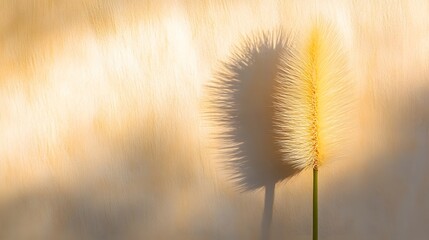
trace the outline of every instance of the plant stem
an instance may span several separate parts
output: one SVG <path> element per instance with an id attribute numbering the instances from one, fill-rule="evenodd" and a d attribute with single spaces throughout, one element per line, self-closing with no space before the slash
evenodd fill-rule
<path id="1" fill-rule="evenodd" d="M 313 169 L 313 240 L 317 240 L 318 238 L 318 169 L 316 165 Z"/>

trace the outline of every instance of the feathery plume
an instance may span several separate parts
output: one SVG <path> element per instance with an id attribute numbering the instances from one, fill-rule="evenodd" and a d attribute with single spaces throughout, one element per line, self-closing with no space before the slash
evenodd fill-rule
<path id="1" fill-rule="evenodd" d="M 337 157 L 343 151 L 339 146 L 344 141 L 347 134 L 346 122 L 349 116 L 348 109 L 352 99 L 351 89 L 345 52 L 341 45 L 341 41 L 331 25 L 316 22 L 312 27 L 308 35 L 296 44 L 295 48 L 289 49 L 282 55 L 281 60 L 280 72 L 278 76 L 279 88 L 275 97 L 276 113 L 275 117 L 281 150 L 286 157 L 284 159 L 298 169 L 303 169 L 309 167 L 317 168 L 327 159 Z"/>
<path id="2" fill-rule="evenodd" d="M 277 128 L 281 150 L 286 157 L 284 159 L 297 169 L 313 167 L 313 240 L 318 240 L 318 168 L 327 159 L 331 159 L 339 154 L 346 135 L 347 118 L 353 115 L 348 111 L 353 98 L 351 90 L 345 53 L 341 46 L 341 42 L 333 28 L 329 25 L 316 22 L 304 39 L 298 42 L 297 47 L 285 52 L 281 58 L 280 72 L 278 76 L 279 90 L 275 96 Z"/>

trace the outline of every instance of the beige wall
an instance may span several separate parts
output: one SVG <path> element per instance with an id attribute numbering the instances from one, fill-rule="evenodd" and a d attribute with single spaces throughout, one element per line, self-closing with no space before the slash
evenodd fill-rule
<path id="1" fill-rule="evenodd" d="M 263 31 L 282 29 L 289 34 L 307 26 L 316 15 L 325 17 L 337 27 L 347 50 L 357 101 L 355 122 L 358 134 L 349 135 L 355 141 L 348 151 L 351 156 L 332 161 L 321 167 L 319 175 L 319 239 L 425 239 L 429 217 L 429 61 L 429 5 L 426 0 L 368 1 L 196 1 L 42 0 L 38 1 L 2 0 L 0 7 L 0 239 L 258 239 L 263 231 L 274 239 L 309 239 L 311 232 L 311 171 L 297 174 L 280 164 L 270 130 L 270 89 L 266 84 L 273 84 L 272 74 L 278 48 L 267 48 L 255 53 L 255 64 L 241 70 L 238 80 L 245 83 L 236 102 L 240 116 L 234 124 L 249 129 L 231 138 L 214 138 L 223 131 L 205 116 L 210 110 L 210 87 L 219 77 L 219 72 L 232 60 L 249 39 L 254 39 Z M 244 142 L 240 151 L 222 155 L 235 141 Z M 265 187 L 272 187 L 276 188 L 265 196 Z M 268 199 L 263 217 L 264 198 Z"/>

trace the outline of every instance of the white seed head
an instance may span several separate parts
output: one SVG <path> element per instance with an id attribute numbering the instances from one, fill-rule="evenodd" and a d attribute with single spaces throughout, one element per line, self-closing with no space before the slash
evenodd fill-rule
<path id="1" fill-rule="evenodd" d="M 275 94 L 276 120 L 276 131 L 278 131 L 279 141 L 285 160 L 298 169 L 309 167 L 317 168 L 327 159 L 338 153 L 347 131 L 346 124 L 352 100 L 352 90 L 349 71 L 347 65 L 347 53 L 341 45 L 341 39 L 332 25 L 316 22 L 308 31 L 298 35 L 295 46 L 282 54 L 280 66 L 280 72 L 278 76 L 279 88 Z"/>

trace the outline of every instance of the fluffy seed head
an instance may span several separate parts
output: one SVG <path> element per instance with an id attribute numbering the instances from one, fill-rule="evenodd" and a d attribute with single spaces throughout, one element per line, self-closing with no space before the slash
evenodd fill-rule
<path id="1" fill-rule="evenodd" d="M 276 116 L 275 116 L 280 145 L 287 161 L 299 170 L 308 167 L 317 168 L 326 160 L 341 152 L 339 146 L 344 139 L 347 132 L 346 124 L 352 99 L 350 77 L 348 73 L 346 54 L 342 47 L 339 36 L 331 25 L 316 22 L 309 30 L 296 39 L 297 43 L 295 47 L 283 53 L 280 66 L 281 71 L 278 76 L 279 87 L 275 97 Z"/>

